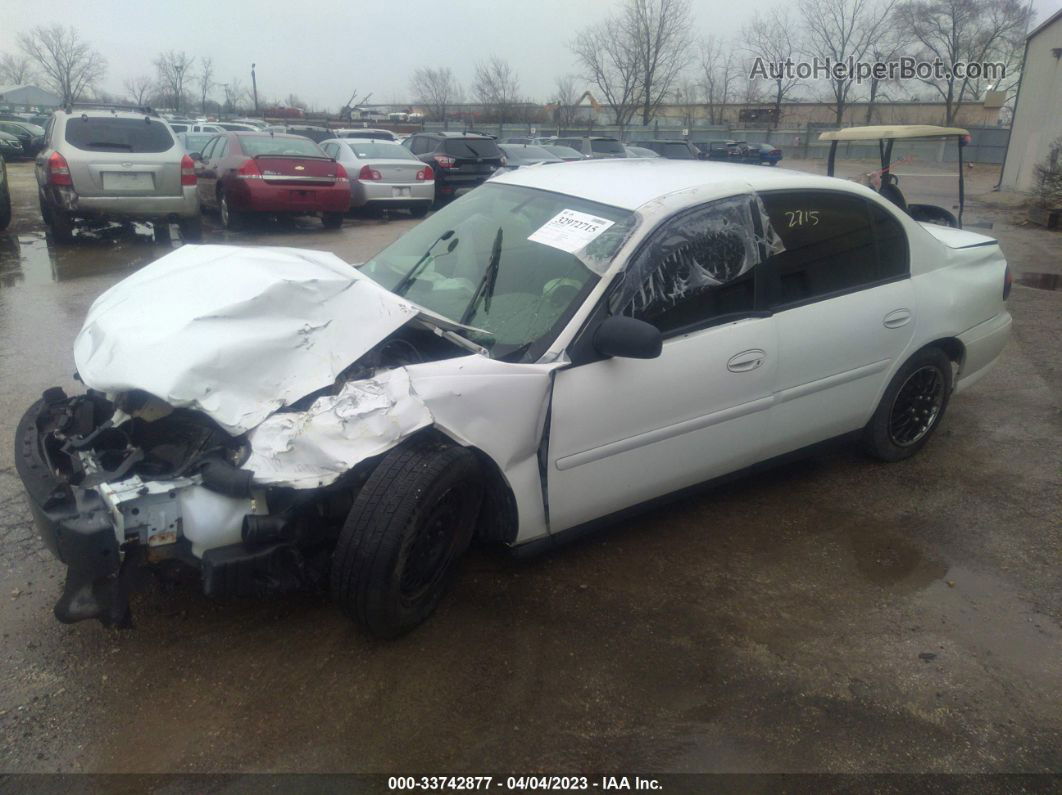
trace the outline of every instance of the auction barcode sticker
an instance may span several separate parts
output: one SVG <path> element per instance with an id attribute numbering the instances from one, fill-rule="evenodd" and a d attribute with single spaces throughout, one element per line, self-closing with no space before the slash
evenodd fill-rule
<path id="1" fill-rule="evenodd" d="M 565 209 L 549 220 L 527 238 L 528 240 L 546 245 L 571 253 L 579 251 L 614 224 L 614 222 L 589 214 L 569 209 Z"/>

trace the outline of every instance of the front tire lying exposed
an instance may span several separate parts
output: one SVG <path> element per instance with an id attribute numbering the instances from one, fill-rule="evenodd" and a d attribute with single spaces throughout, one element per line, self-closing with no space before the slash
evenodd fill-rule
<path id="1" fill-rule="evenodd" d="M 375 636 L 396 637 L 416 627 L 431 614 L 451 582 L 458 563 L 470 543 L 483 495 L 482 473 L 475 457 L 468 449 L 423 443 L 394 450 L 387 454 L 359 492 L 342 529 L 333 558 L 331 574 L 331 593 L 343 612 Z"/>

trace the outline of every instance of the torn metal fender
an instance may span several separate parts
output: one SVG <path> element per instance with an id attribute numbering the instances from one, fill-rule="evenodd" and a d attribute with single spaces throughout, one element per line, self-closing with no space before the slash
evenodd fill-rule
<path id="1" fill-rule="evenodd" d="M 432 423 L 432 414 L 422 398 L 412 389 L 410 376 L 404 367 L 381 372 L 371 379 L 347 382 L 337 394 L 319 398 L 304 412 L 279 412 L 269 417 L 251 432 L 248 438 L 252 453 L 242 467 L 254 473 L 254 482 L 259 485 L 316 488 L 331 484 L 361 461 L 387 451 L 412 434 Z"/>
<path id="2" fill-rule="evenodd" d="M 548 534 L 548 526 L 544 503 L 545 498 L 538 462 L 538 450 L 543 436 L 552 385 L 551 373 L 564 363 L 534 364 L 514 364 L 475 356 L 413 365 L 407 368 L 415 391 L 424 401 L 433 415 L 435 427 L 461 444 L 479 449 L 497 464 L 514 495 L 518 514 L 518 531 L 515 543 L 521 543 Z"/>
<path id="3" fill-rule="evenodd" d="M 547 533 L 537 454 L 545 423 L 553 365 L 504 363 L 477 354 L 383 371 L 371 379 L 347 383 L 337 395 L 319 398 L 305 412 L 280 412 L 268 418 L 248 435 L 252 453 L 243 467 L 253 472 L 256 485 L 314 488 L 330 485 L 364 459 L 384 453 L 421 429 L 433 426 L 462 445 L 476 447 L 495 462 L 514 493 L 519 515 L 519 541 Z"/>

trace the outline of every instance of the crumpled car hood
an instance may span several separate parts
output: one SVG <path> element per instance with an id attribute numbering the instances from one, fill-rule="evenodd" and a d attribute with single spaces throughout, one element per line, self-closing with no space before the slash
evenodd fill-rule
<path id="1" fill-rule="evenodd" d="M 109 393 L 141 389 L 175 406 L 201 410 L 234 435 L 249 431 L 280 408 L 333 383 L 340 372 L 405 323 L 425 313 L 415 305 L 387 291 L 331 253 L 287 248 L 255 248 L 208 245 L 181 247 L 111 287 L 94 302 L 74 345 L 75 364 L 85 385 Z"/>

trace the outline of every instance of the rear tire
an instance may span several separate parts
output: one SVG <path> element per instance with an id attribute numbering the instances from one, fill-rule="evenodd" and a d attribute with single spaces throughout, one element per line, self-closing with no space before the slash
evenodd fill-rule
<path id="1" fill-rule="evenodd" d="M 74 223 L 71 217 L 67 213 L 53 208 L 49 213 L 50 217 L 49 224 L 54 240 L 59 243 L 69 243 L 73 242 Z"/>
<path id="2" fill-rule="evenodd" d="M 333 557 L 331 573 L 331 594 L 344 613 L 373 635 L 386 638 L 397 637 L 415 628 L 429 617 L 448 588 L 470 542 L 483 496 L 482 472 L 473 453 L 463 447 L 445 447 L 424 443 L 391 450 L 383 459 L 358 494 L 343 527 Z"/>
<path id="3" fill-rule="evenodd" d="M 12 219 L 12 207 L 9 195 L 5 194 L 0 200 L 0 231 L 5 230 L 9 225 Z"/>
<path id="4" fill-rule="evenodd" d="M 178 226 L 182 240 L 186 242 L 201 242 L 203 238 L 203 223 L 201 217 L 179 219 Z"/>
<path id="5" fill-rule="evenodd" d="M 927 443 L 943 417 L 951 395 L 953 379 L 952 362 L 943 351 L 935 347 L 927 347 L 915 353 L 900 369 L 889 384 L 878 407 L 863 433 L 863 447 L 868 454 L 883 461 L 896 462 L 913 456 Z"/>
<path id="6" fill-rule="evenodd" d="M 156 244 L 168 244 L 172 242 L 170 226 L 168 221 L 157 221 L 152 223 L 153 233 L 153 239 Z"/>
<path id="7" fill-rule="evenodd" d="M 322 214 L 322 224 L 325 229 L 338 229 L 342 227 L 344 217 L 344 213 L 331 213 L 327 212 Z"/>
<path id="8" fill-rule="evenodd" d="M 237 211 L 230 208 L 226 193 L 221 191 L 218 198 L 218 203 L 220 218 L 223 227 L 229 231 L 236 231 L 240 229 L 244 226 L 245 217 L 243 213 Z"/>

